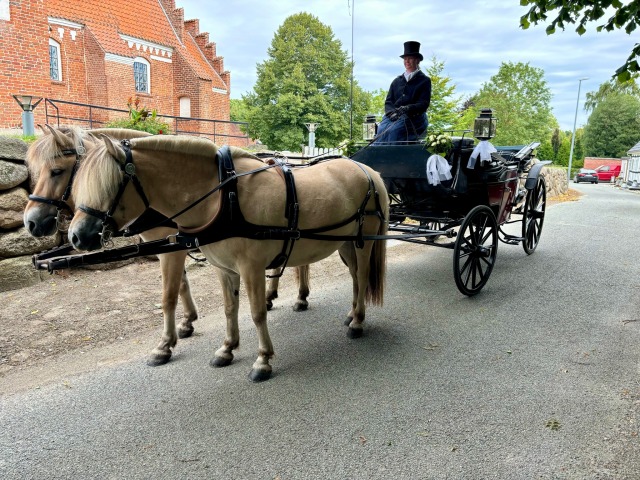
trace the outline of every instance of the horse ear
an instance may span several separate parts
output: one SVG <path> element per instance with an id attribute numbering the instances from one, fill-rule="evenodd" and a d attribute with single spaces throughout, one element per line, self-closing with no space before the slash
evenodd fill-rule
<path id="1" fill-rule="evenodd" d="M 68 142 L 67 140 L 66 142 L 66 137 L 58 130 L 54 128 L 47 124 L 46 125 L 46 126 L 49 130 L 51 134 L 55 137 L 56 143 L 60 146 L 65 146 Z"/>
<path id="2" fill-rule="evenodd" d="M 110 137 L 105 134 L 101 133 L 97 135 L 99 135 L 102 139 L 107 149 L 108 153 L 119 161 L 125 161 L 125 154 L 121 147 Z"/>
<path id="3" fill-rule="evenodd" d="M 43 133 L 45 135 L 49 134 L 49 133 L 44 127 L 42 124 L 37 124 L 37 126 Z"/>

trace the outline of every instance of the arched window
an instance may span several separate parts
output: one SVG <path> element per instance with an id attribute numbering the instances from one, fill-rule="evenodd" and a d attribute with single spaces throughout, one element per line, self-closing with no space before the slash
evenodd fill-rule
<path id="1" fill-rule="evenodd" d="M 186 97 L 180 97 L 179 100 L 179 110 L 180 108 L 179 115 L 181 117 L 191 117 L 191 111 L 190 98 L 185 96 Z"/>
<path id="2" fill-rule="evenodd" d="M 50 78 L 55 81 L 62 81 L 61 57 L 60 52 L 60 44 L 53 39 L 49 39 L 50 68 Z"/>
<path id="3" fill-rule="evenodd" d="M 137 57 L 134 60 L 133 68 L 134 66 L 134 73 L 135 91 L 142 93 L 150 93 L 150 63 L 143 58 Z"/>

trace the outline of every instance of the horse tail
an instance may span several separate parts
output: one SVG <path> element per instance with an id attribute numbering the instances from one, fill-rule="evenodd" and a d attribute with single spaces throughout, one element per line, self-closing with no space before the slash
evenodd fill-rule
<path id="1" fill-rule="evenodd" d="M 369 261 L 369 279 L 366 291 L 366 301 L 374 305 L 383 306 L 384 292 L 386 272 L 386 252 L 387 244 L 386 240 L 374 240 L 372 251 Z M 382 217 L 378 229 L 378 235 L 386 235 L 388 228 L 389 206 L 387 193 L 385 187 L 379 188 L 382 182 L 380 181 L 376 188 L 382 198 L 380 198 L 381 210 Z"/>

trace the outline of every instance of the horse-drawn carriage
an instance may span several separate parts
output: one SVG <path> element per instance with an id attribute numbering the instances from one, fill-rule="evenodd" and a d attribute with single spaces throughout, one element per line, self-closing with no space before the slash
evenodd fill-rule
<path id="1" fill-rule="evenodd" d="M 395 239 L 454 249 L 454 276 L 459 290 L 468 296 L 478 293 L 488 280 L 496 258 L 498 239 L 509 244 L 521 244 L 529 255 L 538 244 L 544 218 L 546 199 L 544 177 L 539 174 L 544 162 L 534 163 L 535 143 L 522 147 L 502 147 L 489 155 L 464 136 L 455 139 L 442 162 L 454 172 L 450 179 L 434 185 L 429 176 L 432 157 L 423 144 L 364 146 L 352 158 L 320 159 L 299 168 L 276 159 L 266 161 L 239 149 L 219 148 L 208 140 L 191 137 L 152 136 L 119 141 L 108 135 L 64 134 L 51 128 L 51 135 L 35 143 L 28 153 L 30 168 L 40 171 L 40 178 L 25 212 L 25 224 L 34 235 L 47 235 L 53 232 L 61 209 L 74 208 L 67 192 L 72 191 L 75 211 L 68 235 L 77 250 L 95 250 L 107 246 L 113 233 L 148 233 L 155 240 L 91 254 L 69 255 L 65 249 L 34 256 L 36 268 L 54 270 L 157 253 L 162 257 L 164 333 L 160 344 L 152 352 L 150 364 L 167 363 L 176 344 L 175 307 L 179 291 L 182 296 L 184 252 L 197 247 L 217 269 L 224 296 L 227 329 L 224 342 L 210 363 L 218 367 L 230 364 L 239 342 L 238 309 L 240 278 L 244 279 L 259 340 L 258 356 L 249 377 L 256 382 L 270 378 L 270 360 L 274 352 L 266 324 L 265 269 L 307 265 L 338 251 L 353 278 L 353 300 L 346 324 L 350 338 L 362 336 L 366 303 L 382 304 L 385 278 L 386 240 Z M 513 217 L 521 217 L 522 232 L 519 236 L 506 233 L 501 227 L 514 222 Z M 194 308 L 184 335 L 191 335 Z M 480 133 L 480 146 L 487 146 L 488 135 Z M 150 209 L 162 214 L 145 217 Z M 168 236 L 159 238 L 169 228 Z"/>
<path id="2" fill-rule="evenodd" d="M 390 197 L 389 231 L 400 233 L 399 239 L 454 250 L 453 272 L 456 284 L 461 293 L 471 296 L 477 294 L 486 283 L 491 273 L 496 257 L 498 241 L 513 245 L 521 244 L 527 254 L 532 254 L 538 244 L 544 220 L 546 201 L 545 177 L 540 174 L 542 167 L 549 162 L 537 162 L 533 153 L 539 143 L 513 147 L 497 147 L 486 162 L 470 160 L 476 148 L 473 138 L 465 137 L 466 131 L 462 135 L 454 138 L 445 158 L 451 170 L 451 179 L 432 185 L 428 177 L 428 165 L 431 154 L 422 142 L 383 145 L 369 144 L 354 154 L 352 158 L 371 167 L 381 174 Z M 502 226 L 518 222 L 522 224 L 520 235 L 506 233 Z"/>

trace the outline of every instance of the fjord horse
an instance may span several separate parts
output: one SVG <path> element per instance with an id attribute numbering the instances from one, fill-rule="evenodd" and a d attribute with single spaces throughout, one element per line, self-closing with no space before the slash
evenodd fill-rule
<path id="1" fill-rule="evenodd" d="M 292 190 L 285 187 L 284 172 L 239 149 L 231 149 L 233 165 L 226 170 L 229 175 L 221 185 L 222 171 L 215 143 L 194 137 L 159 136 L 131 140 L 126 147 L 104 137 L 104 145 L 89 153 L 75 178 L 73 189 L 78 208 L 69 228 L 69 238 L 77 250 L 95 250 L 101 247 L 101 233 L 104 228 L 120 228 L 140 215 L 148 202 L 151 208 L 174 220 L 184 235 L 211 235 L 217 239 L 198 247 L 211 264 L 217 267 L 223 294 L 227 324 L 225 340 L 212 359 L 212 366 L 227 366 L 233 361 L 233 350 L 239 346 L 238 316 L 240 280 L 244 281 L 250 304 L 251 315 L 258 333 L 258 356 L 252 367 L 250 378 L 254 382 L 268 379 L 273 371 L 269 362 L 275 352 L 268 332 L 265 296 L 265 270 L 283 251 L 284 238 L 270 239 L 254 239 L 251 233 L 234 235 L 238 224 L 279 228 L 285 230 L 291 226 L 291 206 L 295 205 L 297 228 L 290 232 L 295 239 L 288 257 L 288 266 L 306 265 L 325 258 L 337 250 L 352 275 L 353 299 L 348 318 L 349 336 L 355 338 L 362 335 L 366 302 L 382 305 L 386 262 L 386 242 L 368 239 L 367 235 L 386 235 L 389 207 L 387 194 L 380 176 L 368 167 L 346 158 L 325 161 L 312 166 L 293 169 L 296 203 L 286 202 Z M 228 204 L 236 205 L 230 216 Z M 235 185 L 233 191 L 224 190 L 231 184 Z"/>
<path id="2" fill-rule="evenodd" d="M 78 168 L 84 154 L 92 150 L 98 140 L 96 135 L 106 134 L 115 139 L 126 139 L 149 136 L 149 133 L 127 129 L 109 129 L 83 130 L 77 127 L 64 127 L 57 129 L 46 125 L 45 135 L 40 136 L 28 149 L 26 162 L 31 174 L 37 181 L 24 212 L 24 225 L 31 235 L 38 237 L 53 235 L 61 226 L 64 209 L 69 216 L 75 208 L 71 183 L 73 175 Z M 171 358 L 171 348 L 175 347 L 178 338 L 188 338 L 194 331 L 193 323 L 198 317 L 197 307 L 191 293 L 184 265 L 188 251 L 179 251 L 158 256 L 162 274 L 162 306 L 164 322 L 164 330 L 161 342 L 152 352 L 148 362 L 152 366 L 165 364 Z M 139 235 L 146 241 L 161 239 L 176 232 L 175 228 L 159 227 Z M 176 335 L 175 317 L 178 295 L 182 301 L 184 318 L 178 326 Z"/>
<path id="3" fill-rule="evenodd" d="M 83 158 L 98 142 L 102 143 L 98 136 L 105 135 L 117 140 L 150 137 L 149 133 L 137 130 L 109 128 L 86 130 L 74 126 L 52 127 L 45 124 L 44 133 L 28 148 L 26 162 L 32 178 L 38 179 L 24 211 L 23 220 L 25 227 L 30 234 L 36 237 L 48 236 L 57 233 L 75 208 L 71 182 Z M 151 366 L 163 365 L 169 361 L 179 338 L 189 338 L 194 332 L 193 322 L 198 318 L 197 307 L 193 298 L 184 265 L 187 251 L 159 255 L 162 279 L 163 335 L 158 345 L 153 349 L 147 362 Z M 309 270 L 307 265 L 294 269 L 299 288 L 298 297 L 293 307 L 296 312 L 306 310 L 308 306 L 307 298 L 309 294 Z M 159 240 L 177 232 L 174 228 L 159 227 L 139 234 L 144 241 Z M 273 300 L 278 297 L 278 278 L 270 279 L 266 297 L 268 309 L 272 308 Z M 176 332 L 175 312 L 179 296 L 182 302 L 184 319 L 178 324 Z"/>

